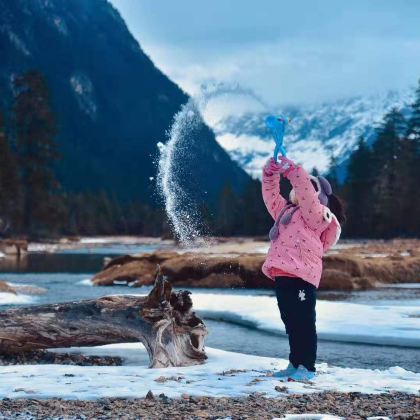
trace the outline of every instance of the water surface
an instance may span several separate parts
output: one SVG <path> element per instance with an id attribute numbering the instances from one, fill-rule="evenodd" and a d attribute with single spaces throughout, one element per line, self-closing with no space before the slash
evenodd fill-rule
<path id="1" fill-rule="evenodd" d="M 94 287 L 89 284 L 89 279 L 103 267 L 104 258 L 130 253 L 151 252 L 159 245 L 112 245 L 89 249 L 69 250 L 58 253 L 31 253 L 17 262 L 10 258 L 0 260 L 0 279 L 17 284 L 28 284 L 44 288 L 48 291 L 43 295 L 33 297 L 31 304 L 51 303 L 95 298 L 111 294 L 137 293 L 146 294 L 150 291 L 150 287 L 130 288 L 126 286 Z M 420 349 L 336 342 L 332 341 L 319 340 L 317 360 L 339 366 L 369 368 L 385 368 L 397 365 L 415 371 L 420 371 Z M 264 356 L 288 358 L 288 343 L 286 338 L 251 328 L 214 320 L 205 320 L 210 332 L 206 342 L 210 346 L 226 350 Z M 387 305 L 411 305 L 420 299 L 420 288 L 408 285 L 400 288 L 388 287 L 362 292 L 319 292 L 319 298 L 340 301 L 348 301 L 364 304 Z M 257 295 L 274 295 L 272 290 L 226 289 L 194 289 L 193 292 L 206 293 Z M 0 310 L 13 306 L 1 305 Z"/>

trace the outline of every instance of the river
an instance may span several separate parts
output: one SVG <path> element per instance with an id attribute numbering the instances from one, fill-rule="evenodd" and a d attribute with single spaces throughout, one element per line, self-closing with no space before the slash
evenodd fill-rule
<path id="1" fill-rule="evenodd" d="M 41 252 L 31 253 L 18 262 L 9 258 L 0 259 L 0 279 L 13 284 L 33 285 L 47 289 L 46 293 L 12 305 L 5 302 L 0 306 L 0 310 L 21 305 L 49 303 L 95 298 L 109 294 L 137 293 L 146 294 L 151 289 L 146 287 L 131 289 L 126 286 L 102 287 L 94 287 L 89 284 L 89 279 L 103 267 L 104 258 L 118 255 L 152 251 L 157 245 L 113 245 L 49 253 Z M 420 372 L 420 348 L 385 345 L 377 345 L 341 342 L 330 340 L 318 340 L 318 361 L 338 366 L 381 369 L 397 365 L 416 372 Z M 206 342 L 208 346 L 236 352 L 265 356 L 287 358 L 288 354 L 287 338 L 249 326 L 239 325 L 233 321 L 229 322 L 221 321 L 215 315 L 204 319 L 209 329 L 209 334 Z M 391 305 L 411 305 L 420 301 L 420 289 L 414 285 L 398 288 L 388 287 L 362 292 L 319 292 L 319 299 L 360 303 L 366 305 L 376 304 Z M 205 293 L 229 295 L 274 295 L 270 290 L 220 289 L 193 289 L 192 297 L 194 301 L 194 293 Z"/>

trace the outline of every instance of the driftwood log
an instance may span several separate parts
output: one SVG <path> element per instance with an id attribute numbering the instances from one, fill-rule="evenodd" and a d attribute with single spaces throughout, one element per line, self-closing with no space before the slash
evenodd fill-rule
<path id="1" fill-rule="evenodd" d="M 51 304 L 12 309 L 0 312 L 0 354 L 22 353 L 36 350 L 67 347 L 92 346 L 126 342 L 141 342 L 147 349 L 150 360 L 150 367 L 186 366 L 203 363 L 207 358 L 204 347 L 204 340 L 207 330 L 203 322 L 192 310 L 192 300 L 188 291 L 172 292 L 171 284 L 158 274 L 154 287 L 148 296 L 108 296 L 93 300 L 86 300 L 78 302 Z"/>

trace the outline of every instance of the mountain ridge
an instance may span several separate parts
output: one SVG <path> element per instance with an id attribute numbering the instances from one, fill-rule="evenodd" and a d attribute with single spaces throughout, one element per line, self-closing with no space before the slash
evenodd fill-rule
<path id="1" fill-rule="evenodd" d="M 340 165 L 344 163 L 354 149 L 361 136 L 370 145 L 374 140 L 374 130 L 388 111 L 394 107 L 400 108 L 404 114 L 408 114 L 408 106 L 414 96 L 414 90 L 408 89 L 403 91 L 390 91 L 380 94 L 364 96 L 358 96 L 311 105 L 278 107 L 282 113 L 291 117 L 292 121 L 287 130 L 284 142 L 289 156 L 305 166 L 309 170 L 315 167 L 322 172 L 326 172 L 330 165 L 332 156 Z M 212 125 L 218 141 L 243 168 L 254 177 L 260 177 L 261 168 L 274 150 L 274 143 L 270 133 L 265 126 L 264 122 L 267 112 L 260 112 L 230 116 L 221 119 Z"/>
<path id="2" fill-rule="evenodd" d="M 12 81 L 14 76 L 30 69 L 37 69 L 44 74 L 50 87 L 52 102 L 58 125 L 58 145 L 63 158 L 57 170 L 60 181 L 67 190 L 77 192 L 105 190 L 123 200 L 153 201 L 155 184 L 150 180 L 156 176 L 155 160 L 158 154 L 157 143 L 166 141 L 166 133 L 180 107 L 189 97 L 172 81 L 156 67 L 129 31 L 122 17 L 108 0 L 0 0 L 0 48 L 4 54 L 0 63 L 0 109 L 9 115 L 13 96 Z M 217 143 L 211 130 L 203 123 L 199 133 L 202 146 L 197 157 L 202 163 L 201 171 L 213 175 L 202 178 L 202 186 L 214 200 L 228 178 L 236 190 L 240 191 L 250 179 Z M 187 168 L 193 179 L 196 172 L 195 164 Z"/>

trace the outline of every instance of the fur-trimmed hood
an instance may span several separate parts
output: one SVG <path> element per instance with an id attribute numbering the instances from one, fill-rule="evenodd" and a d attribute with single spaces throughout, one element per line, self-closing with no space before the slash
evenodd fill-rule
<path id="1" fill-rule="evenodd" d="M 328 209 L 328 213 L 327 217 L 331 218 L 331 221 L 326 229 L 322 233 L 320 237 L 321 241 L 323 245 L 324 252 L 328 251 L 331 248 L 337 243 L 340 237 L 341 233 L 341 227 L 335 215 Z"/>

